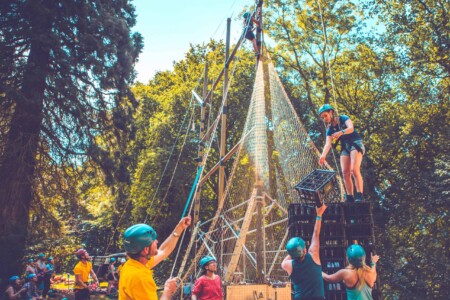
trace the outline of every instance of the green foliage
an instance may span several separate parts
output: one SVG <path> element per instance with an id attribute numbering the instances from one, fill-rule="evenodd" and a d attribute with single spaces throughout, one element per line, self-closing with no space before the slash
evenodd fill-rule
<path id="1" fill-rule="evenodd" d="M 333 101 L 327 91 L 333 91 L 330 72 L 327 65 L 328 56 L 334 81 L 336 103 L 340 113 L 349 115 L 364 139 L 367 151 L 363 164 L 365 191 L 369 199 L 379 205 L 379 214 L 377 218 L 378 250 L 381 256 L 380 269 L 383 296 L 387 299 L 442 299 L 449 287 L 448 279 L 441 277 L 443 267 L 448 271 L 448 162 L 449 144 L 447 140 L 449 131 L 449 76 L 448 3 L 440 1 L 365 1 L 360 7 L 355 6 L 356 2 L 333 1 L 321 4 L 325 27 L 321 25 L 318 1 L 303 1 L 296 3 L 289 1 L 269 1 L 270 14 L 269 33 L 276 43 L 274 50 L 285 85 L 295 106 L 317 144 L 323 143 L 317 133 L 323 132 L 318 119 L 312 113 L 318 105 Z M 364 24 L 376 24 L 374 32 L 364 30 Z M 324 32 L 327 37 L 328 47 L 324 53 Z"/>

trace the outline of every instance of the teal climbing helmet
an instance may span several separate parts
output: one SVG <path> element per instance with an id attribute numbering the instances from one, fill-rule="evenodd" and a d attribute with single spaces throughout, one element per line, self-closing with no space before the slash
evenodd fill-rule
<path id="1" fill-rule="evenodd" d="M 297 258 L 302 257 L 305 253 L 305 242 L 302 238 L 298 237 L 293 237 L 295 238 L 291 238 L 286 245 L 286 249 L 289 255 L 293 258 Z"/>
<path id="2" fill-rule="evenodd" d="M 152 242 L 156 240 L 157 234 L 155 230 L 150 226 L 146 224 L 135 224 L 126 230 L 123 235 L 123 242 L 125 251 L 132 254 L 136 254 L 143 250 L 144 248 L 149 246 Z"/>
<path id="3" fill-rule="evenodd" d="M 211 262 L 217 260 L 214 257 L 210 256 L 207 256 L 203 257 L 200 261 L 200 268 L 202 269 L 206 266 Z"/>
<path id="4" fill-rule="evenodd" d="M 36 277 L 36 274 L 32 273 L 26 276 L 27 281 L 28 280 L 30 280 L 35 277 Z"/>
<path id="5" fill-rule="evenodd" d="M 40 259 L 44 258 L 45 256 L 45 254 L 43 253 L 39 253 L 38 256 Z"/>
<path id="6" fill-rule="evenodd" d="M 350 264 L 354 266 L 355 267 L 362 267 L 366 256 L 365 249 L 364 251 L 363 247 L 357 244 L 352 244 L 354 245 L 349 246 L 347 250 L 347 258 Z"/>
<path id="7" fill-rule="evenodd" d="M 248 12 L 246 12 L 243 14 L 243 18 L 246 19 L 250 17 L 252 15 Z"/>
<path id="8" fill-rule="evenodd" d="M 18 279 L 19 279 L 19 276 L 13 276 L 9 278 L 9 282 L 12 284 L 13 283 Z"/>
<path id="9" fill-rule="evenodd" d="M 318 113 L 320 115 L 322 113 L 330 110 L 335 111 L 334 107 L 329 104 L 325 104 L 323 105 L 319 108 Z"/>
<path id="10" fill-rule="evenodd" d="M 110 257 L 110 261 L 111 263 L 116 261 L 116 258 L 112 257 L 111 259 Z"/>

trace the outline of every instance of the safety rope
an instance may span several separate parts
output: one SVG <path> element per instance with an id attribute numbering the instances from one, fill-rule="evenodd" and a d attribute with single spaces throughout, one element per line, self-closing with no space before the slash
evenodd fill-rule
<path id="1" fill-rule="evenodd" d="M 193 100 L 193 96 L 191 96 L 191 98 L 188 109 L 187 109 L 181 125 L 178 132 L 177 137 L 173 145 L 170 153 L 168 158 L 167 159 L 164 169 L 159 181 L 156 189 L 153 194 L 148 211 L 146 215 L 144 223 L 146 223 L 148 219 L 149 215 L 149 210 L 150 212 L 153 206 L 154 202 L 154 201 L 161 185 L 161 183 L 167 170 L 168 166 L 171 161 L 171 158 L 179 139 L 181 135 L 181 132 L 184 127 L 188 114 L 192 105 Z M 191 128 L 187 128 L 187 130 L 186 135 L 187 135 Z M 179 151 L 183 151 L 184 143 L 183 146 L 181 150 Z"/>
<path id="2" fill-rule="evenodd" d="M 320 0 L 316 0 L 317 5 L 318 4 L 322 27 L 322 31 L 325 44 L 324 45 L 324 53 L 325 63 L 328 68 L 328 69 L 330 76 L 330 81 L 332 89 L 332 94 L 334 105 L 335 110 L 338 120 L 338 124 L 339 130 L 342 130 L 339 120 L 339 112 L 337 107 L 336 94 L 333 72 L 329 60 L 327 52 L 328 46 L 328 42 L 322 10 L 321 3 L 320 5 Z M 344 179 L 341 168 L 339 166 L 337 162 L 336 155 L 334 150 L 333 147 L 331 149 L 333 158 L 336 168 L 338 171 L 342 179 Z M 344 191 L 345 190 L 341 189 L 341 199 L 343 199 L 344 195 Z M 325 133 L 327 129 L 327 127 L 324 121 Z"/>

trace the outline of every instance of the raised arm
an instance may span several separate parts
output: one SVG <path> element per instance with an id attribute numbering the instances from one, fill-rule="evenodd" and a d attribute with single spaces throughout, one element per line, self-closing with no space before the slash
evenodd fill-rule
<path id="1" fill-rule="evenodd" d="M 151 267 L 152 269 L 171 254 L 175 247 L 177 243 L 179 238 L 185 229 L 190 226 L 191 222 L 191 217 L 189 216 L 180 220 L 176 227 L 174 229 L 171 235 L 163 242 L 159 248 L 157 253 L 154 257 L 152 266 Z"/>
<path id="2" fill-rule="evenodd" d="M 370 287 L 373 287 L 377 277 L 376 265 L 377 261 L 378 263 L 379 257 L 378 255 L 372 255 L 371 253 L 371 266 L 370 270 L 366 272 L 364 277 L 367 283 Z"/>
<path id="3" fill-rule="evenodd" d="M 320 257 L 319 253 L 320 245 L 320 233 L 322 220 L 322 216 L 325 211 L 327 207 L 324 203 L 321 207 L 316 207 L 317 216 L 316 218 L 311 244 L 308 251 L 311 255 L 314 261 L 315 262 L 320 265 Z"/>

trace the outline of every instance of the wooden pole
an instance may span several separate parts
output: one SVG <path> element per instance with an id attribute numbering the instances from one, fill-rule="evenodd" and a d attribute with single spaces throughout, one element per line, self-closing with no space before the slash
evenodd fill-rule
<path id="1" fill-rule="evenodd" d="M 227 18 L 227 32 L 226 39 L 225 60 L 224 73 L 223 96 L 223 105 L 222 112 L 221 121 L 220 152 L 220 161 L 225 156 L 226 152 L 226 141 L 227 109 L 227 98 L 228 78 L 228 74 L 229 66 L 228 62 L 230 45 L 230 34 L 231 18 Z M 218 193 L 218 197 L 219 207 L 222 207 L 223 201 L 225 182 L 225 168 L 223 164 L 219 168 L 219 176 Z"/>

